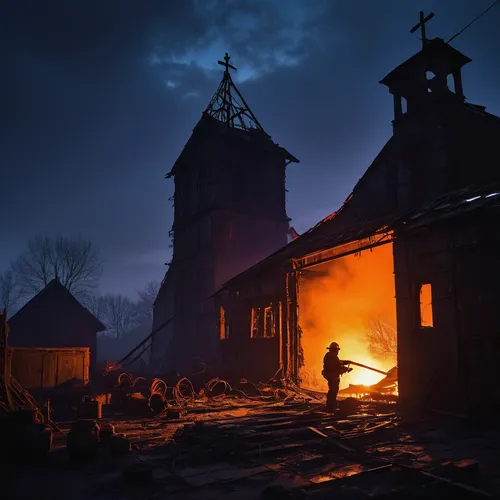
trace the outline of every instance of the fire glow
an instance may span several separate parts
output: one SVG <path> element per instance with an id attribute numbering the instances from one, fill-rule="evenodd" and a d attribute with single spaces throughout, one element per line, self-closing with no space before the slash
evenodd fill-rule
<path id="1" fill-rule="evenodd" d="M 396 310 L 393 265 L 392 244 L 386 244 L 358 254 L 349 255 L 318 266 L 305 272 L 299 288 L 299 323 L 302 330 L 301 344 L 303 352 L 303 365 L 300 372 L 303 387 L 322 392 L 327 391 L 327 384 L 321 375 L 323 359 L 328 345 L 333 341 L 339 342 L 341 349 L 339 355 L 340 359 L 354 361 L 386 372 L 396 365 Z M 383 379 L 384 375 L 359 367 L 353 366 L 352 373 L 342 375 L 340 389 L 345 388 L 351 385 L 372 385 Z"/>

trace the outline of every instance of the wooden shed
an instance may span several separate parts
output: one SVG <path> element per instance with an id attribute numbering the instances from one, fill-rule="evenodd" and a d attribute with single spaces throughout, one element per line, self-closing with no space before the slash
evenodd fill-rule
<path id="1" fill-rule="evenodd" d="M 7 350 L 12 377 L 24 387 L 29 390 L 50 389 L 70 380 L 77 379 L 89 383 L 90 348 L 35 348 L 11 347 Z"/>
<path id="2" fill-rule="evenodd" d="M 63 348 L 85 348 L 90 349 L 90 365 L 92 369 L 96 361 L 97 339 L 97 332 L 105 330 L 105 326 L 72 295 L 58 280 L 54 279 L 15 314 L 8 321 L 11 330 L 9 335 L 8 344 L 15 347 L 42 348 L 49 348 L 57 351 Z"/>

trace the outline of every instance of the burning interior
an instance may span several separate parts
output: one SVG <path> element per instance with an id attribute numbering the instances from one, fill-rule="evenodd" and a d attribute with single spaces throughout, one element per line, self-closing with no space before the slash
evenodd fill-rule
<path id="1" fill-rule="evenodd" d="M 303 388 L 315 391 L 327 392 L 327 383 L 321 374 L 327 346 L 334 340 L 341 345 L 340 358 L 368 366 L 389 374 L 380 373 L 353 365 L 353 371 L 341 377 L 340 394 L 345 396 L 366 397 L 373 393 L 396 396 L 397 392 L 397 353 L 396 308 L 392 242 L 320 264 L 302 272 L 298 291 L 299 323 L 301 334 L 299 377 Z"/>

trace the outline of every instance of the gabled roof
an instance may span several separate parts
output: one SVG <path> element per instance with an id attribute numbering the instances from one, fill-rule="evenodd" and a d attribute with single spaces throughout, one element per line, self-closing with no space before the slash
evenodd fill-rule
<path id="1" fill-rule="evenodd" d="M 18 311 L 9 319 L 9 324 L 14 326 L 18 319 L 26 315 L 29 315 L 33 306 L 41 302 L 48 302 L 65 307 L 69 302 L 77 306 L 78 316 L 72 318 L 75 322 L 79 322 L 81 318 L 86 318 L 84 319 L 94 326 L 96 332 L 104 331 L 107 328 L 67 290 L 57 279 L 53 279 L 37 294 L 32 298 Z"/>

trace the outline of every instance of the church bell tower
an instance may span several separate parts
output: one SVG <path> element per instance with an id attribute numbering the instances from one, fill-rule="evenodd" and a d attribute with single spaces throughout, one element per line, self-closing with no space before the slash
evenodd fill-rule
<path id="1" fill-rule="evenodd" d="M 467 102 L 464 93 L 462 78 L 462 68 L 472 60 L 440 38 L 427 39 L 425 25 L 435 14 L 425 16 L 421 11 L 419 23 L 411 29 L 412 33 L 420 29 L 422 46 L 421 50 L 390 72 L 379 82 L 388 87 L 394 101 L 393 140 L 393 163 L 397 173 L 398 207 L 401 212 L 448 193 L 468 187 L 498 182 L 498 160 L 500 153 L 500 119 L 487 112 L 485 107 Z"/>
<path id="2" fill-rule="evenodd" d="M 167 177 L 174 179 L 174 223 L 170 234 L 173 240 L 173 258 L 162 286 L 164 299 L 160 300 L 162 289 L 155 305 L 155 314 L 166 308 L 171 310 L 172 318 L 167 331 L 157 333 L 170 338 L 163 348 L 168 351 L 165 359 L 169 368 L 188 372 L 196 359 L 216 373 L 219 356 L 218 313 L 215 309 L 213 295 L 228 280 L 286 244 L 289 225 L 285 203 L 285 171 L 288 164 L 299 161 L 283 148 L 273 142 L 259 122 L 233 81 L 230 72 L 236 70 L 226 53 L 224 60 L 218 63 L 224 67 L 222 80 L 184 148 Z"/>

